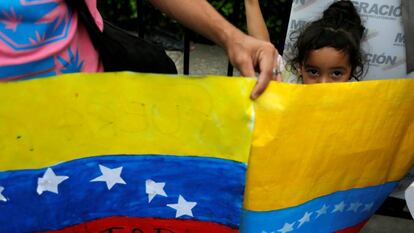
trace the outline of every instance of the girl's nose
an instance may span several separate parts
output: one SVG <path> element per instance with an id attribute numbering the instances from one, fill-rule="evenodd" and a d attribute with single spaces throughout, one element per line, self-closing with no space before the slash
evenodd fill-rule
<path id="1" fill-rule="evenodd" d="M 332 79 L 328 76 L 330 75 L 323 75 L 319 77 L 318 82 L 319 83 L 328 83 L 332 82 Z"/>

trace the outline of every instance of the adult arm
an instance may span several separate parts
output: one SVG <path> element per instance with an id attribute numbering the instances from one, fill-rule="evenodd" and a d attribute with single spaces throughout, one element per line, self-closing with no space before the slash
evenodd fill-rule
<path id="1" fill-rule="evenodd" d="M 245 0 L 246 17 L 248 34 L 258 39 L 260 39 L 266 41 L 270 41 L 270 39 L 268 31 L 261 11 L 259 1 L 257 0 Z"/>
<path id="2" fill-rule="evenodd" d="M 151 3 L 158 8 L 191 29 L 209 38 L 226 49 L 227 54 L 232 64 L 240 71 L 243 76 L 255 77 L 255 69 L 260 72 L 258 80 L 251 94 L 252 99 L 257 98 L 266 88 L 273 76 L 272 72 L 275 59 L 278 53 L 274 46 L 269 42 L 264 41 L 248 36 L 239 30 L 222 17 L 206 0 L 151 0 Z"/>

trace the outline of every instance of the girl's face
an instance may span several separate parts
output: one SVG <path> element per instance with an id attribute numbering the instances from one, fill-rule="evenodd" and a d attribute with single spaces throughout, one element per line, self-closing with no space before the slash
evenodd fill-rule
<path id="1" fill-rule="evenodd" d="M 351 76 L 351 72 L 352 68 L 349 62 L 349 56 L 343 52 L 331 47 L 326 47 L 310 51 L 308 56 L 300 68 L 300 74 L 302 75 L 304 84 L 328 83 L 331 82 L 346 82 L 350 80 Z"/>

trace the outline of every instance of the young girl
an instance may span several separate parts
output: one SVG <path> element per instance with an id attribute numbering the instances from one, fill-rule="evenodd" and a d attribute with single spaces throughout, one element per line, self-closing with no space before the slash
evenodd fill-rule
<path id="1" fill-rule="evenodd" d="M 331 82 L 345 82 L 353 79 L 360 80 L 364 73 L 364 65 L 363 58 L 360 47 L 365 28 L 362 24 L 361 19 L 352 2 L 343 0 L 332 3 L 323 13 L 322 18 L 309 23 L 299 31 L 294 33 L 293 36 L 299 34 L 293 47 L 292 56 L 287 61 L 286 72 L 284 63 L 280 57 L 276 65 L 276 70 L 282 71 L 283 80 L 285 81 L 309 84 Z M 246 4 L 246 13 L 248 29 L 249 34 L 261 39 L 266 39 L 263 30 L 267 31 L 259 23 L 253 24 L 259 20 L 257 18 L 263 19 L 260 13 L 260 8 L 250 9 L 254 4 Z M 248 12 L 256 12 L 255 14 L 248 14 Z M 261 26 L 261 30 L 256 29 Z M 254 0 L 245 0 L 247 2 Z"/>

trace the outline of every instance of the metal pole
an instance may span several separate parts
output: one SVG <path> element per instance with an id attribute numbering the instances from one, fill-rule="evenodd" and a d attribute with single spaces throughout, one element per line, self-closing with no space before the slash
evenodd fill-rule
<path id="1" fill-rule="evenodd" d="M 233 11 L 229 18 L 230 22 L 236 26 L 237 26 L 237 20 L 240 14 L 240 9 L 242 5 L 242 1 L 240 0 L 235 0 L 234 7 Z M 233 67 L 230 61 L 228 61 L 227 77 L 228 76 L 233 76 Z"/>
<path id="2" fill-rule="evenodd" d="M 184 35 L 184 56 L 183 69 L 183 73 L 184 75 L 188 75 L 189 74 L 189 70 L 190 46 L 190 33 L 189 29 L 185 28 Z"/>
<path id="3" fill-rule="evenodd" d="M 138 25 L 138 35 L 140 38 L 144 38 L 144 32 L 145 30 L 143 20 L 144 9 L 142 8 L 144 7 L 143 0 L 136 0 L 137 11 Z"/>

